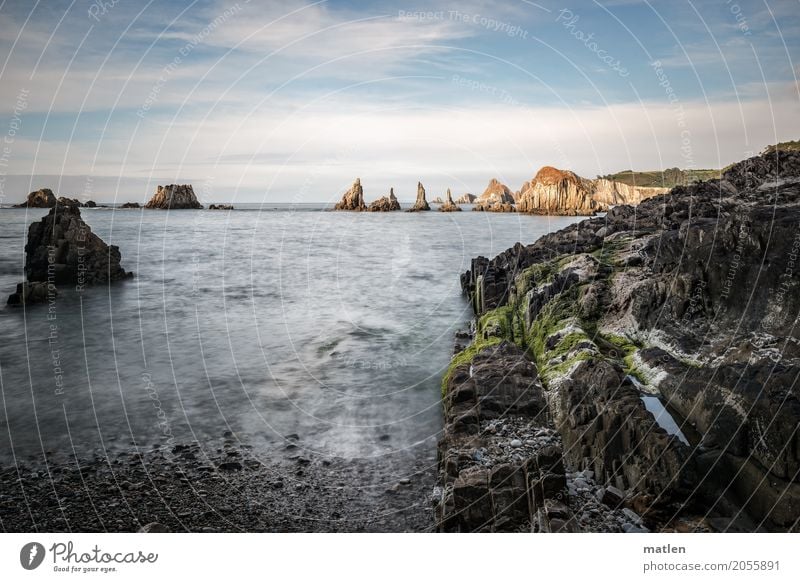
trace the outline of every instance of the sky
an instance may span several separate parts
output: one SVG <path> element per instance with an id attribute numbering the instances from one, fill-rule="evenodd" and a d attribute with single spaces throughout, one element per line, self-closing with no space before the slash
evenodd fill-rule
<path id="1" fill-rule="evenodd" d="M 525 0 L 425 2 L 151 0 L 25 1 L 0 3 L 0 204 L 20 202 L 29 191 L 48 186 L 59 195 L 109 202 L 148 200 L 158 184 L 191 183 L 202 202 L 332 202 L 360 176 L 368 202 L 394 189 L 401 201 L 414 200 L 417 181 L 423 181 L 430 199 L 451 188 L 454 194 L 482 192 L 492 177 L 516 190 L 546 164 L 591 177 L 627 169 L 716 168 L 755 154 L 771 143 L 800 138 L 800 4 L 799 0 L 529 1 Z"/>

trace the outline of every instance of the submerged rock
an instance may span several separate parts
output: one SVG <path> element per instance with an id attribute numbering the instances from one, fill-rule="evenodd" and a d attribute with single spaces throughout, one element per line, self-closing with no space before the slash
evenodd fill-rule
<path id="1" fill-rule="evenodd" d="M 425 211 L 429 211 L 430 207 L 426 199 L 426 193 L 424 188 L 420 181 L 418 183 L 418 188 L 417 197 L 415 203 L 407 212 Z"/>
<path id="2" fill-rule="evenodd" d="M 794 338 L 800 298 L 786 282 L 796 279 L 797 226 L 800 221 L 800 152 L 778 150 L 732 165 L 720 179 L 674 188 L 664 195 L 646 199 L 637 207 L 615 205 L 606 216 L 582 221 L 525 246 L 519 244 L 491 260 L 479 256 L 461 280 L 478 319 L 476 340 L 453 360 L 460 363 L 488 341 L 511 341 L 533 358 L 551 416 L 564 444 L 564 461 L 579 469 L 590 469 L 604 493 L 597 493 L 607 508 L 624 500 L 650 529 L 671 529 L 675 519 L 683 524 L 750 515 L 753 526 L 781 532 L 796 529 L 800 515 L 800 451 L 797 428 L 800 423 L 800 396 L 795 380 L 800 374 L 800 344 Z M 562 210 L 567 203 L 591 210 L 581 192 L 586 188 L 577 176 L 547 171 L 538 183 L 552 186 Z M 645 405 L 640 390 L 660 398 L 690 444 L 665 430 Z M 627 530 L 642 525 L 626 516 Z M 474 372 L 460 367 L 462 382 Z M 449 381 L 446 393 L 461 391 Z"/>
<path id="3" fill-rule="evenodd" d="M 7 305 L 18 306 L 46 302 L 57 295 L 55 285 L 44 282 L 25 282 L 17 284 L 16 292 L 11 294 L 7 301 Z"/>
<path id="4" fill-rule="evenodd" d="M 340 202 L 335 205 L 334 210 L 363 211 L 367 209 L 366 205 L 364 201 L 363 189 L 359 178 L 356 179 L 352 186 L 343 196 Z"/>
<path id="5" fill-rule="evenodd" d="M 152 209 L 202 209 L 203 207 L 197 199 L 191 185 L 178 185 L 173 184 L 165 186 L 158 185 L 157 191 L 151 199 L 145 204 L 145 208 Z"/>
<path id="6" fill-rule="evenodd" d="M 369 206 L 367 211 L 374 212 L 379 212 L 398 211 L 402 209 L 394 193 L 393 188 L 391 188 L 388 197 L 382 197 L 372 202 Z"/>
<path id="7" fill-rule="evenodd" d="M 453 201 L 450 189 L 448 189 L 446 195 L 445 201 L 439 208 L 440 211 L 445 212 L 461 211 L 461 208 Z"/>
<path id="8" fill-rule="evenodd" d="M 16 208 L 51 208 L 55 206 L 57 202 L 56 198 L 52 191 L 52 190 L 45 188 L 29 193 L 25 202 L 15 205 Z"/>
<path id="9" fill-rule="evenodd" d="M 25 271 L 28 282 L 44 282 L 56 284 L 66 283 L 75 284 L 79 287 L 120 280 L 132 276 L 120 266 L 120 253 L 117 246 L 109 246 L 91 231 L 90 227 L 82 220 L 80 210 L 77 206 L 59 206 L 51 210 L 41 221 L 32 223 L 29 228 L 27 243 L 25 247 L 26 259 Z"/>

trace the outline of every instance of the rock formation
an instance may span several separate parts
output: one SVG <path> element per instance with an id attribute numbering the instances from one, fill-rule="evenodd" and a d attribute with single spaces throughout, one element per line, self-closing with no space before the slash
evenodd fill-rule
<path id="1" fill-rule="evenodd" d="M 127 209 L 137 209 L 141 208 L 141 205 L 137 202 L 126 202 L 120 206 L 120 208 Z"/>
<path id="2" fill-rule="evenodd" d="M 453 201 L 450 189 L 448 189 L 446 195 L 446 200 L 439 208 L 440 211 L 445 212 L 461 211 L 461 208 Z"/>
<path id="3" fill-rule="evenodd" d="M 19 306 L 38 303 L 44 303 L 58 294 L 54 284 L 49 284 L 46 282 L 24 282 L 17 284 L 15 292 L 8 297 L 7 304 L 13 306 Z"/>
<path id="4" fill-rule="evenodd" d="M 202 209 L 203 207 L 197 199 L 191 185 L 177 185 L 174 184 L 165 186 L 158 185 L 157 191 L 151 199 L 146 203 L 145 208 L 152 209 Z"/>
<path id="5" fill-rule="evenodd" d="M 440 196 L 436 196 L 431 202 L 435 204 L 443 204 L 444 202 Z"/>
<path id="6" fill-rule="evenodd" d="M 473 204 L 477 197 L 470 193 L 466 193 L 461 196 L 455 200 L 455 204 Z"/>
<path id="7" fill-rule="evenodd" d="M 800 516 L 800 391 L 795 380 L 800 374 L 800 345 L 792 339 L 800 305 L 800 294 L 791 292 L 800 208 L 800 153 L 779 150 L 735 164 L 724 172 L 723 179 L 676 187 L 664 195 L 644 200 L 637 208 L 616 205 L 604 217 L 584 220 L 526 246 L 519 244 L 493 259 L 476 258 L 461 280 L 478 319 L 473 342 L 456 356 L 443 382 L 446 428 L 440 447 L 440 475 L 444 490 L 439 509 L 444 523 L 458 529 L 483 528 L 529 527 L 541 508 L 546 519 L 552 506 L 538 488 L 516 474 L 539 466 L 535 446 L 523 448 L 516 464 L 503 470 L 508 490 L 493 487 L 493 469 L 479 462 L 495 417 L 507 427 L 523 416 L 529 424 L 551 418 L 559 434 L 566 471 L 583 471 L 604 488 L 602 496 L 637 518 L 622 529 L 645 528 L 667 531 L 796 530 Z M 585 485 L 563 488 L 556 470 L 552 486 L 560 490 L 559 524 L 581 530 L 591 517 L 583 512 L 579 496 Z M 504 500 L 526 498 L 532 511 L 526 516 L 522 505 L 497 516 L 496 494 Z M 557 175 L 551 181 L 563 196 L 583 187 L 573 176 Z M 646 396 L 666 407 L 657 420 L 644 404 Z M 487 366 L 495 371 L 485 379 L 481 370 Z M 503 378 L 499 370 L 521 370 Z M 663 421 L 671 414 L 674 426 Z"/>
<path id="8" fill-rule="evenodd" d="M 41 221 L 32 223 L 29 229 L 27 243 L 25 247 L 26 255 L 25 273 L 28 282 L 67 283 L 81 286 L 120 280 L 132 276 L 120 266 L 120 253 L 118 247 L 108 245 L 92 232 L 89 226 L 82 220 L 80 209 L 76 206 L 56 206 Z"/>
<path id="9" fill-rule="evenodd" d="M 51 190 L 45 188 L 29 193 L 25 202 L 14 206 L 17 208 L 51 208 L 55 206 L 57 201 L 55 196 Z"/>
<path id="10" fill-rule="evenodd" d="M 210 210 L 232 210 L 234 209 L 233 205 L 227 204 L 212 204 L 207 208 Z"/>
<path id="11" fill-rule="evenodd" d="M 420 181 L 418 183 L 418 190 L 417 197 L 415 203 L 407 212 L 427 211 L 431 210 L 426 199 L 426 193 L 424 188 Z"/>
<path id="12" fill-rule="evenodd" d="M 514 198 L 509 188 L 495 179 L 492 178 L 483 194 L 475 200 L 475 204 L 474 211 L 509 212 L 514 212 Z"/>
<path id="13" fill-rule="evenodd" d="M 360 178 L 357 178 L 350 189 L 344 194 L 340 202 L 336 204 L 334 209 L 337 210 L 363 211 L 367 209 L 365 202 L 364 203 L 363 189 L 361 185 Z"/>
<path id="14" fill-rule="evenodd" d="M 388 196 L 382 197 L 372 202 L 368 207 L 368 211 L 373 212 L 380 212 L 397 211 L 402 210 L 392 188 L 390 188 L 390 192 Z"/>
<path id="15" fill-rule="evenodd" d="M 534 214 L 577 215 L 591 215 L 601 211 L 607 211 L 610 206 L 622 204 L 638 204 L 645 199 L 667 192 L 665 188 L 651 188 L 635 187 L 604 179 L 590 180 L 577 176 L 574 172 L 557 169 L 549 166 L 542 167 L 532 181 L 524 183 L 517 196 L 517 211 Z"/>

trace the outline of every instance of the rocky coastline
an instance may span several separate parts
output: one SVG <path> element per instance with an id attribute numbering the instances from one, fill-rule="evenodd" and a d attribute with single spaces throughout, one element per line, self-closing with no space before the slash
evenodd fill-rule
<path id="1" fill-rule="evenodd" d="M 633 206 L 616 206 L 604 217 L 587 219 L 526 246 L 519 244 L 491 260 L 478 256 L 460 281 L 477 317 L 470 331 L 460 335 L 455 355 L 442 383 L 445 427 L 439 446 L 439 481 L 437 487 L 437 528 L 443 531 L 798 531 L 800 514 L 800 405 L 795 380 L 800 372 L 800 350 L 792 329 L 800 308 L 800 296 L 786 292 L 786 283 L 797 277 L 790 263 L 797 254 L 797 226 L 800 221 L 800 153 L 778 150 L 734 164 L 720 179 L 679 187 Z"/>

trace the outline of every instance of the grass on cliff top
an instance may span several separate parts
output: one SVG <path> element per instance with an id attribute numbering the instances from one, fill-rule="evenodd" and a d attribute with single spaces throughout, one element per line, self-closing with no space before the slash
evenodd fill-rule
<path id="1" fill-rule="evenodd" d="M 632 186 L 645 187 L 657 187 L 670 188 L 680 185 L 685 185 L 700 181 L 720 178 L 722 170 L 706 169 L 681 170 L 677 168 L 672 168 L 662 171 L 643 171 L 637 172 L 628 170 L 597 177 L 619 182 Z"/>

